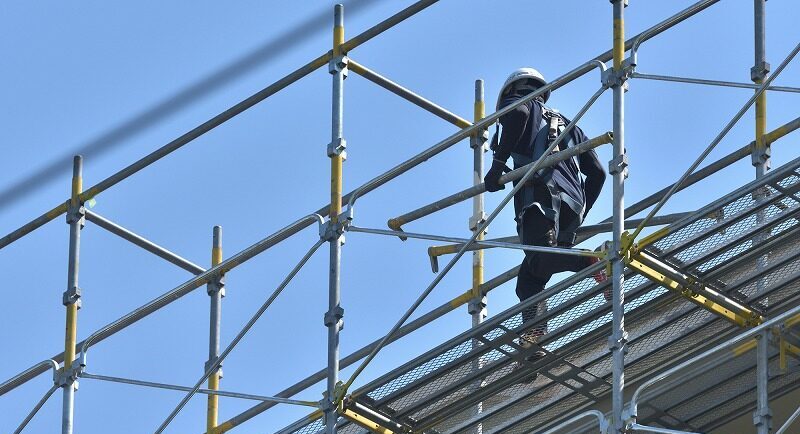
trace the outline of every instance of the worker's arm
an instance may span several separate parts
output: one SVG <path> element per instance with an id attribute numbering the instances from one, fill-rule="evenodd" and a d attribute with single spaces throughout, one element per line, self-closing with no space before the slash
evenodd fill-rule
<path id="1" fill-rule="evenodd" d="M 511 154 L 518 143 L 523 133 L 530 114 L 529 108 L 526 104 L 522 104 L 499 118 L 502 129 L 498 147 L 494 151 L 494 161 L 505 164 Z M 507 100 L 505 105 L 513 103 L 516 99 L 511 100 Z M 536 105 L 534 104 L 534 110 Z"/>
<path id="2" fill-rule="evenodd" d="M 523 104 L 515 108 L 498 119 L 503 128 L 499 143 L 497 147 L 494 151 L 493 159 L 491 167 L 484 178 L 484 183 L 487 191 L 492 192 L 506 188 L 498 182 L 506 167 L 505 163 L 518 143 L 523 133 L 531 115 L 535 115 L 536 113 L 531 113 L 527 105 Z M 520 95 L 514 95 L 504 100 L 502 106 L 506 106 L 512 103 L 520 97 Z M 537 103 L 532 104 L 534 112 L 538 111 L 540 117 L 541 115 L 541 109 Z"/>
<path id="3" fill-rule="evenodd" d="M 601 191 L 606 178 L 606 174 L 595 151 L 590 150 L 579 155 L 578 159 L 581 173 L 585 174 L 585 190 L 586 202 L 584 218 L 596 201 Z M 583 141 L 587 140 L 584 135 Z M 583 135 L 582 131 L 580 134 Z"/>

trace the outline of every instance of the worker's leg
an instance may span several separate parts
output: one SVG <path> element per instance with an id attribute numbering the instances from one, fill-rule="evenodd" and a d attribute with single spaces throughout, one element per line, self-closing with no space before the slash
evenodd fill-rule
<path id="1" fill-rule="evenodd" d="M 551 247 L 557 244 L 557 236 L 554 222 L 543 215 L 538 208 L 531 208 L 524 213 L 518 225 L 518 232 L 522 243 L 528 245 Z M 535 296 L 543 291 L 552 274 L 538 264 L 544 255 L 539 252 L 525 252 L 525 256 L 521 264 L 517 280 L 516 293 L 520 300 L 523 301 Z M 522 316 L 523 322 L 527 323 L 539 314 L 546 311 L 546 300 L 523 311 Z M 529 336 L 541 336 L 547 332 L 547 324 L 544 322 L 531 329 Z"/>
<path id="2" fill-rule="evenodd" d="M 528 245 L 569 248 L 573 246 L 575 232 L 581 223 L 581 216 L 564 203 L 563 207 L 557 188 L 538 185 L 532 190 L 536 204 L 528 208 L 518 220 L 518 232 L 522 243 Z M 586 257 L 551 253 L 533 252 L 526 252 L 518 277 L 516 292 L 521 301 L 525 300 L 543 291 L 545 286 L 553 274 L 565 271 L 578 271 L 590 265 L 590 259 Z M 545 300 L 523 312 L 523 321 L 527 322 L 547 310 Z M 546 333 L 546 322 L 534 328 L 536 334 L 541 335 Z"/>
<path id="3" fill-rule="evenodd" d="M 589 258 L 581 256 L 560 254 L 541 254 L 539 260 L 535 262 L 533 273 L 541 275 L 548 273 L 551 275 L 561 272 L 568 271 L 577 272 L 591 265 Z M 556 227 L 556 242 L 552 245 L 562 248 L 571 248 L 574 244 L 574 235 L 581 223 L 581 217 L 576 214 L 569 206 L 564 205 L 559 207 L 558 219 L 559 223 Z"/>

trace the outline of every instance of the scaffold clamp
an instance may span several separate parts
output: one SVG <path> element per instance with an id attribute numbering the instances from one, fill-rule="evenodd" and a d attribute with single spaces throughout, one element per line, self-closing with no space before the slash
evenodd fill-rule
<path id="1" fill-rule="evenodd" d="M 324 315 L 324 324 L 327 328 L 336 325 L 337 325 L 340 330 L 343 329 L 343 322 L 344 310 L 341 306 L 337 306 L 329 311 Z"/>
<path id="2" fill-rule="evenodd" d="M 473 314 L 479 314 L 482 310 L 486 308 L 487 304 L 485 295 L 478 298 L 473 298 L 468 304 L 468 313 L 472 315 Z"/>
<path id="3" fill-rule="evenodd" d="M 762 407 L 755 410 L 753 414 L 753 424 L 758 427 L 764 425 L 768 425 L 768 431 L 771 431 L 772 419 L 773 415 L 772 410 L 768 407 Z"/>
<path id="4" fill-rule="evenodd" d="M 762 141 L 762 146 L 754 145 L 751 154 L 751 159 L 752 165 L 759 165 L 770 162 L 771 156 L 771 148 L 766 142 L 766 137 L 764 137 Z"/>
<path id="5" fill-rule="evenodd" d="M 343 138 L 337 138 L 337 139 L 329 143 L 327 147 L 327 156 L 329 157 L 340 156 L 344 159 L 346 159 L 346 140 Z"/>
<path id="6" fill-rule="evenodd" d="M 479 216 L 471 216 L 469 219 L 469 230 L 473 231 L 477 230 L 479 226 L 485 223 L 487 215 L 485 212 L 481 212 Z M 486 234 L 488 231 L 484 229 L 483 233 Z"/>
<path id="7" fill-rule="evenodd" d="M 318 406 L 321 411 L 326 412 L 332 409 L 340 407 L 339 406 L 335 399 L 329 399 L 328 396 L 327 390 L 322 392 L 323 398 L 318 402 Z"/>
<path id="8" fill-rule="evenodd" d="M 53 377 L 54 383 L 59 387 L 63 387 L 71 385 L 76 391 L 78 388 L 78 377 L 84 372 L 84 365 L 77 360 L 75 360 L 72 365 L 68 366 L 65 364 L 62 369 L 54 370 Z"/>
<path id="9" fill-rule="evenodd" d="M 601 72 L 601 82 L 604 87 L 609 88 L 620 86 L 622 86 L 624 91 L 628 91 L 628 82 L 635 70 L 637 59 L 636 53 L 625 59 L 619 69 L 611 68 L 606 69 Z"/>
<path id="10" fill-rule="evenodd" d="M 346 78 L 348 73 L 349 58 L 345 55 L 339 55 L 337 56 L 333 56 L 329 62 L 329 74 L 335 74 L 341 72 L 344 78 Z"/>
<path id="11" fill-rule="evenodd" d="M 211 369 L 214 364 L 217 363 L 218 357 L 216 357 L 206 361 L 204 365 L 204 371 L 207 372 Z M 215 372 L 217 373 L 219 378 L 223 378 L 222 362 L 219 362 L 212 374 Z"/>
<path id="12" fill-rule="evenodd" d="M 488 129 L 483 129 L 478 133 L 477 133 L 471 137 L 470 144 L 470 148 L 474 149 L 480 147 L 483 149 L 483 152 L 487 152 L 489 149 L 488 145 L 489 137 L 489 133 Z"/>
<path id="13" fill-rule="evenodd" d="M 628 177 L 628 159 L 627 154 L 623 154 L 610 160 L 609 165 L 609 174 L 615 175 L 621 173 L 625 179 Z"/>
<path id="14" fill-rule="evenodd" d="M 758 63 L 751 68 L 751 81 L 758 82 L 763 81 L 766 77 L 770 71 L 770 65 L 767 61 L 763 61 Z"/>
<path id="15" fill-rule="evenodd" d="M 62 305 L 67 306 L 73 304 L 77 304 L 78 310 L 81 306 L 81 290 L 78 286 L 74 286 L 66 290 L 62 295 Z"/>
<path id="16" fill-rule="evenodd" d="M 343 405 L 347 394 L 348 390 L 344 382 L 338 381 L 334 387 L 334 402 L 338 405 Z"/>
<path id="17" fill-rule="evenodd" d="M 221 297 L 225 297 L 225 278 L 223 273 L 219 273 L 212 276 L 207 285 L 206 291 L 209 296 L 219 293 Z"/>
<path id="18" fill-rule="evenodd" d="M 628 341 L 628 335 L 627 331 L 623 330 L 621 334 L 617 335 L 613 335 L 608 338 L 609 347 L 612 351 L 622 348 L 627 352 L 627 349 L 625 345 Z"/>
<path id="19" fill-rule="evenodd" d="M 344 233 L 349 227 L 352 221 L 352 218 L 347 218 L 346 213 L 344 218 L 338 218 L 335 223 L 329 220 L 321 224 L 319 228 L 319 234 L 321 239 L 328 241 L 339 239 L 344 243 Z"/>
<path id="20" fill-rule="evenodd" d="M 85 225 L 85 208 L 83 204 L 73 205 L 72 200 L 67 200 L 67 210 L 65 215 L 67 224 L 78 223 L 81 230 Z"/>

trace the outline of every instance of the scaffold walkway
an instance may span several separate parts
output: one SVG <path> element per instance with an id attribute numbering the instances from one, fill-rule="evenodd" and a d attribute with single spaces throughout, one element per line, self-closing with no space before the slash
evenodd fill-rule
<path id="1" fill-rule="evenodd" d="M 592 276 L 603 266 L 598 264 L 561 282 L 395 369 L 352 393 L 346 408 L 384 428 L 384 432 L 467 433 L 516 433 L 543 432 L 556 423 L 594 407 L 611 393 L 611 364 L 608 342 L 612 306 L 602 295 L 611 282 L 597 283 Z M 641 251 L 710 284 L 724 296 L 756 311 L 767 320 L 797 305 L 800 295 L 800 158 L 702 208 L 659 232 L 660 237 Z M 738 324 L 654 283 L 631 267 L 625 267 L 625 281 L 627 346 L 626 374 L 628 385 L 646 380 L 734 336 L 750 324 Z M 755 375 L 749 375 L 756 367 L 755 345 L 748 343 L 710 360 L 681 382 L 694 378 L 689 384 L 662 386 L 659 393 L 639 404 L 639 423 L 686 431 L 705 432 L 754 409 Z M 798 333 L 789 326 L 769 355 L 773 372 L 784 372 L 769 379 L 770 395 L 775 398 L 800 386 L 800 372 L 787 368 L 786 356 L 792 354 Z M 323 431 L 322 419 L 304 418 L 279 433 L 315 434 Z M 538 346 L 520 346 L 526 332 L 546 325 L 550 330 Z M 523 324 L 521 311 L 546 303 L 547 312 Z M 340 419 L 339 433 L 361 433 L 365 428 L 344 417 Z M 547 356 L 530 363 L 526 358 L 541 349 Z M 533 371 L 541 373 L 532 384 L 521 381 Z M 598 432 L 595 426 L 558 432 Z"/>
<path id="2" fill-rule="evenodd" d="M 767 132 L 766 91 L 800 93 L 800 88 L 772 85 L 800 50 L 799 42 L 772 71 L 765 54 L 765 0 L 753 0 L 755 62 L 750 71 L 752 84 L 638 73 L 640 45 L 721 1 L 701 0 L 626 40 L 624 15 L 628 0 L 612 0 L 612 47 L 494 113 L 487 114 L 483 80 L 476 80 L 472 121 L 463 118 L 361 64 L 352 57 L 352 51 L 439 1 L 419 0 L 349 39 L 345 38 L 343 5 L 334 6 L 332 49 L 86 189 L 83 184 L 83 156 L 74 156 L 70 197 L 0 238 L 0 250 L 63 215 L 69 228 L 67 288 L 58 300 L 65 308 L 64 349 L 0 383 L 1 396 L 50 371 L 54 382 L 14 431 L 21 432 L 58 388 L 62 394 L 62 434 L 73 434 L 75 398 L 79 379 L 179 391 L 183 396 L 153 433 L 162 434 L 196 394 L 206 394 L 206 434 L 225 433 L 278 404 L 309 407 L 314 413 L 281 430 L 281 434 L 391 433 L 453 434 L 538 433 L 638 433 L 685 434 L 708 433 L 754 410 L 753 422 L 759 434 L 785 434 L 800 414 L 800 407 L 773 433 L 770 403 L 800 386 L 800 157 L 769 172 L 773 143 L 800 128 L 800 117 Z M 231 255 L 222 257 L 222 227 L 213 227 L 210 268 L 205 268 L 86 208 L 94 198 L 325 65 L 332 78 L 331 140 L 324 148 L 330 163 L 330 202 Z M 625 192 L 628 163 L 625 144 L 625 95 L 631 78 L 753 89 L 752 95 L 676 182 L 625 208 Z M 327 334 L 327 367 L 271 396 L 220 389 L 222 363 L 320 248 L 328 244 L 328 307 L 323 316 Z M 612 147 L 609 163 L 612 216 L 596 225 L 581 227 L 580 241 L 601 233 L 610 233 L 602 251 L 521 245 L 518 238 L 485 239 L 486 229 L 534 173 L 559 161 L 608 143 Z M 340 273 L 345 232 L 448 242 L 427 250 L 436 276 L 385 336 L 342 357 L 339 345 L 344 313 Z M 203 286 L 209 297 L 209 351 L 202 375 L 190 386 L 100 375 L 88 361 L 89 349 Z M 455 132 L 343 195 L 343 170 L 347 149 L 343 127 L 345 78 L 350 71 L 460 128 Z M 79 285 L 82 227 L 89 222 L 191 273 L 192 277 L 78 340 L 78 312 L 84 292 Z M 515 107 L 591 73 L 599 74 L 598 88 L 538 160 L 501 177 L 502 183 L 515 183 L 492 212 L 485 208 L 483 176 L 489 128 Z M 472 153 L 472 186 L 387 221 L 390 230 L 360 227 L 354 219 L 355 201 L 467 139 Z M 220 321 L 226 282 L 238 266 L 312 226 L 320 236 L 229 342 L 223 344 Z M 599 263 L 488 319 L 486 293 L 517 276 L 518 266 L 486 281 L 483 255 L 486 248 L 504 248 L 601 258 Z M 469 330 L 357 389 L 351 386 L 385 346 L 463 306 L 473 322 Z M 664 215 L 661 208 L 676 193 L 749 156 L 757 179 L 696 211 Z M 404 225 L 465 200 L 472 200 L 472 213 L 467 220 L 470 238 L 404 232 Z M 605 91 L 612 94 L 610 131 L 557 153 L 556 148 Z M 472 253 L 472 286 L 448 302 L 409 321 L 423 302 L 468 251 Z M 701 164 L 753 106 L 755 113 L 755 140 L 701 169 Z M 259 403 L 221 423 L 219 397 L 242 399 Z M 301 400 L 294 397 L 325 380 L 323 400 Z M 340 371 L 359 362 L 349 379 L 340 379 Z M 644 227 L 663 226 L 651 234 L 638 239 Z M 453 255 L 440 272 L 437 257 Z M 536 310 L 537 316 L 523 320 L 522 312 Z M 595 279 L 604 266 L 608 280 Z M 649 209 L 644 219 L 629 218 Z"/>

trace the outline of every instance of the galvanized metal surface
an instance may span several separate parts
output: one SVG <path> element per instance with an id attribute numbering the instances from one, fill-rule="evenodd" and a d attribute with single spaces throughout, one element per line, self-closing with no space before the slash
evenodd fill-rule
<path id="1" fill-rule="evenodd" d="M 330 51 L 233 107 L 106 179 L 88 190 L 93 195 L 110 187 L 224 122 L 261 100 L 277 92 L 321 66 L 332 56 Z M 404 162 L 382 175 L 368 182 L 345 196 L 343 200 L 352 202 L 358 194 L 365 194 L 442 151 L 465 136 L 458 135 L 447 139 Z M 346 52 L 366 42 L 435 3 L 438 0 L 421 0 L 363 32 L 345 43 L 342 49 Z M 702 0 L 651 27 L 625 42 L 626 49 L 642 43 L 717 3 L 720 0 Z M 98 340 L 105 339 L 166 304 L 177 299 L 194 289 L 181 287 L 179 291 L 172 291 L 168 294 L 169 300 L 162 304 L 163 297 L 137 310 L 137 315 L 129 314 L 93 335 Z M 0 249 L 8 245 L 67 211 L 66 205 L 62 203 L 0 239 Z M 0 385 L 0 396 L 46 371 L 36 367 L 26 370 Z M 553 90 L 588 73 L 593 67 L 588 62 L 551 83 Z M 612 58 L 611 49 L 597 56 L 593 60 L 606 62 Z M 308 221 L 298 221 L 300 228 L 290 224 L 292 234 L 310 225 Z M 325 206 L 318 211 L 321 216 L 327 215 L 329 207 Z M 63 360 L 63 353 L 52 357 L 57 361 Z M 282 239 L 289 235 L 282 231 L 278 234 Z"/>
<path id="2" fill-rule="evenodd" d="M 373 382 L 352 395 L 361 410 L 376 409 L 416 429 L 440 432 L 525 432 L 550 428 L 561 419 L 589 414 L 584 410 L 613 393 L 615 432 L 622 432 L 621 408 L 624 356 L 627 362 L 624 374 L 635 381 L 651 375 L 736 333 L 736 327 L 669 293 L 624 267 L 617 257 L 613 257 L 613 316 L 603 296 L 611 283 L 596 284 L 591 277 L 599 265 L 576 275 L 483 325 L 475 320 L 475 328 Z M 712 283 L 722 291 L 770 316 L 797 302 L 800 274 L 798 217 L 800 176 L 798 159 L 778 176 L 766 175 L 772 133 L 765 134 L 765 95 L 758 96 L 800 49 L 800 43 L 781 66 L 765 80 L 769 68 L 764 62 L 764 0 L 755 0 L 756 48 L 753 81 L 761 85 L 756 95 L 757 136 L 751 149 L 761 184 L 752 184 L 673 224 L 668 236 L 647 247 L 648 253 L 662 257 L 672 265 Z M 796 371 L 769 377 L 766 364 L 778 362 L 763 336 L 756 353 L 716 360 L 715 369 L 696 374 L 692 383 L 660 387 L 663 393 L 651 396 L 635 428 L 664 433 L 711 429 L 754 407 L 753 392 L 758 391 L 757 421 L 761 432 L 769 432 L 766 398 L 789 392 L 798 385 Z M 335 35 L 334 49 L 256 94 L 80 194 L 73 194 L 72 205 L 93 197 L 300 78 L 330 59 L 339 63 L 340 56 L 435 2 L 422 0 L 349 41 Z M 207 271 L 111 223 L 106 228 L 199 276 L 103 328 L 78 346 L 84 349 L 127 326 L 230 269 L 328 214 L 325 208 L 317 215 L 301 220 Z M 620 74 L 625 47 L 635 50 L 644 41 L 719 1 L 703 0 L 625 43 L 622 16 L 627 0 L 614 0 L 615 71 Z M 500 111 L 475 123 L 363 185 L 343 201 L 369 192 L 483 128 L 500 116 Z M 622 76 L 618 75 L 614 86 L 615 167 L 624 155 Z M 613 251 L 618 251 L 625 212 L 623 201 L 624 173 L 614 171 Z M 63 203 L 0 240 L 1 248 L 63 213 L 74 211 Z M 339 367 L 337 326 L 330 327 L 328 383 L 328 401 L 331 405 Z M 331 241 L 331 298 L 329 317 L 338 314 L 340 243 Z M 334 72 L 333 140 L 343 144 L 341 129 L 343 72 Z M 341 159 L 332 158 L 332 179 L 340 184 L 331 195 L 330 221 L 335 226 L 341 207 Z M 216 362 L 209 364 L 208 376 L 319 245 L 319 241 Z M 365 348 L 367 358 L 347 386 L 382 346 L 415 327 L 402 327 L 408 313 L 384 339 Z M 555 89 L 590 71 L 594 64 L 612 59 L 611 51 L 555 80 L 546 89 Z M 70 380 L 64 386 L 64 432 L 71 432 L 74 391 Z M 328 407 L 328 433 L 363 431 L 345 420 L 337 420 L 337 412 Z M 752 103 L 752 98 L 681 179 L 687 183 L 700 176 L 691 172 Z M 420 97 L 357 65 L 371 79 L 413 101 Z M 71 237 L 69 288 L 77 288 L 77 235 Z M 0 386 L 0 393 L 7 392 L 41 371 L 36 366 Z M 75 349 L 74 322 L 67 313 L 67 371 Z M 520 312 L 544 301 L 549 309 L 524 325 Z M 529 329 L 547 327 L 550 332 L 532 346 L 522 344 Z M 470 123 L 425 100 L 422 106 L 463 126 Z M 661 198 L 637 231 L 647 223 L 670 195 L 683 186 L 679 180 Z M 484 229 L 476 223 L 473 236 L 445 268 L 443 276 Z M 302 421 L 281 432 L 318 432 L 320 427 Z M 464 302 L 461 296 L 434 312 L 421 325 Z M 215 355 L 215 313 L 212 305 L 210 360 Z M 163 424 L 159 433 L 198 388 L 201 379 Z M 605 338 L 611 332 L 614 361 L 609 360 Z M 531 363 L 526 357 L 538 349 L 548 355 Z M 531 368 L 541 374 L 535 381 L 523 381 Z M 476 180 L 480 180 L 480 153 L 476 150 Z M 477 282 L 469 297 L 482 298 Z M 419 302 L 438 284 L 439 276 L 422 295 Z M 341 6 L 337 7 L 337 27 L 342 29 Z M 630 320 L 626 337 L 623 316 Z M 697 405 L 697 401 L 713 403 L 707 408 Z M 758 378 L 757 386 L 742 379 Z M 631 300 L 623 306 L 623 296 Z"/>
<path id="3" fill-rule="evenodd" d="M 341 306 L 340 280 L 341 264 L 341 253 L 343 238 L 338 228 L 341 211 L 343 165 L 345 143 L 343 133 L 344 95 L 344 82 L 347 71 L 347 64 L 337 59 L 347 53 L 340 47 L 344 42 L 344 15 L 343 4 L 335 5 L 333 33 L 333 58 L 329 69 L 332 76 L 332 120 L 331 143 L 328 148 L 328 155 L 331 159 L 330 188 L 331 202 L 329 212 L 329 244 L 330 248 L 329 261 L 329 283 L 328 310 L 324 318 L 324 324 L 327 328 L 327 382 L 323 410 L 328 434 L 336 434 L 336 422 L 338 415 L 336 390 L 339 380 L 339 335 L 342 328 L 342 317 L 344 312 Z"/>
<path id="4" fill-rule="evenodd" d="M 602 297 L 609 283 L 597 284 L 591 276 L 600 266 L 594 266 L 550 288 L 541 295 L 493 317 L 481 325 L 424 354 L 352 393 L 361 404 L 395 415 L 398 421 L 411 424 L 415 429 L 432 429 L 444 433 L 467 433 L 481 423 L 484 433 L 541 431 L 561 418 L 577 415 L 610 394 L 611 364 L 605 341 L 611 320 L 609 304 Z M 648 251 L 708 281 L 715 281 L 725 292 L 763 310 L 767 316 L 780 311 L 797 296 L 800 285 L 800 196 L 800 158 L 703 208 L 670 227 L 670 234 L 654 243 Z M 629 337 L 625 374 L 629 382 L 635 382 L 667 368 L 736 333 L 737 328 L 626 269 L 626 327 Z M 655 410 L 640 415 L 640 424 L 704 432 L 732 414 L 739 414 L 756 401 L 754 395 L 741 394 L 743 388 L 723 383 L 741 381 L 739 373 L 754 369 L 745 356 L 713 371 L 714 375 L 689 383 L 693 390 L 678 389 L 646 404 Z M 518 345 L 525 332 L 548 321 L 550 331 L 540 344 L 548 356 L 532 364 L 523 359 L 532 350 Z M 549 311 L 527 324 L 522 323 L 520 312 L 546 299 Z M 516 367 L 516 363 L 539 371 L 540 377 L 530 384 L 520 382 L 526 372 Z M 769 380 L 771 389 L 799 384 L 790 375 Z M 316 433 L 320 425 L 308 421 L 287 432 Z M 769 192 L 766 201 L 755 201 L 752 193 L 763 186 Z M 769 254 L 769 266 L 757 272 L 757 257 Z M 483 402 L 483 412 L 476 416 L 473 410 L 476 402 Z M 473 349 L 472 339 L 480 341 L 482 346 Z M 476 374 L 472 361 L 482 362 Z M 755 387 L 755 375 L 746 379 Z M 344 433 L 350 425 L 340 421 Z M 700 398 L 709 405 L 696 405 Z M 759 244 L 752 243 L 757 238 L 765 240 Z M 757 293 L 759 284 L 766 292 Z M 712 213 L 717 219 L 705 218 Z"/>
<path id="5" fill-rule="evenodd" d="M 627 0 L 612 0 L 613 10 L 613 72 L 616 77 L 616 82 L 613 87 L 613 98 L 612 119 L 614 139 L 612 157 L 608 164 L 609 172 L 612 176 L 612 228 L 611 249 L 608 259 L 611 269 L 612 326 L 608 340 L 608 346 L 612 356 L 612 400 L 611 433 L 623 434 L 624 422 L 621 417 L 624 403 L 625 367 L 625 357 L 628 337 L 625 329 L 624 290 L 624 264 L 621 256 L 623 251 L 622 238 L 625 218 L 624 203 L 625 181 L 627 177 L 627 157 L 625 149 L 625 93 L 627 86 L 626 74 L 623 63 L 625 54 L 624 43 L 625 28 L 624 11 L 627 4 Z M 646 222 L 642 221 L 640 227 Z"/>

